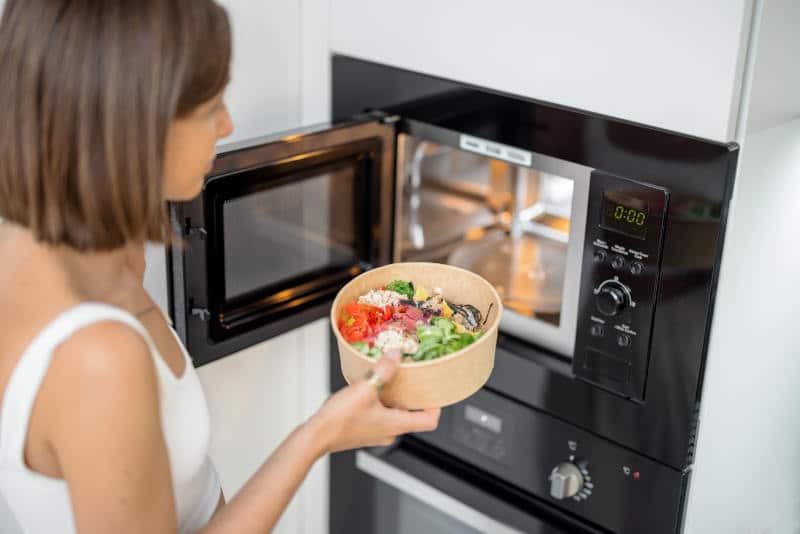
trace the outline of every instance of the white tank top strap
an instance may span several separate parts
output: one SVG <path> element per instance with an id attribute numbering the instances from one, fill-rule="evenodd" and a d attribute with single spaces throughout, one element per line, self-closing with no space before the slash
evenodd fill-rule
<path id="1" fill-rule="evenodd" d="M 145 328 L 133 315 L 119 308 L 101 303 L 90 302 L 77 305 L 63 312 L 44 328 L 32 341 L 22 355 L 10 376 L 3 399 L 0 415 L 0 459 L 7 465 L 24 467 L 24 447 L 32 408 L 42 382 L 50 365 L 54 350 L 71 336 L 81 329 L 95 323 L 108 320 L 118 321 L 132 328 L 143 337 L 152 354 L 156 354 L 153 342 Z"/>

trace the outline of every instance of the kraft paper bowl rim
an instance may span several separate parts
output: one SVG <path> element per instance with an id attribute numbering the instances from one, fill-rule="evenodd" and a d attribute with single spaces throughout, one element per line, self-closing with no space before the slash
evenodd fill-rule
<path id="1" fill-rule="evenodd" d="M 428 262 L 397 262 L 365 271 L 348 282 L 337 294 L 332 305 L 330 315 L 331 325 L 339 344 L 348 347 L 352 354 L 364 361 L 374 364 L 379 360 L 365 355 L 351 346 L 344 338 L 338 328 L 337 313 L 341 297 L 345 289 L 361 277 L 400 266 L 415 268 L 426 266 L 431 266 L 448 270 L 458 271 L 474 278 L 488 287 L 495 300 L 493 308 L 490 312 L 493 316 L 489 321 L 489 326 L 483 330 L 483 335 L 477 341 L 450 354 L 430 360 L 418 362 L 402 362 L 398 365 L 402 368 L 422 368 L 442 363 L 456 358 L 464 354 L 468 350 L 476 348 L 489 341 L 488 334 L 499 327 L 499 323 L 502 316 L 503 308 L 502 300 L 494 286 L 482 277 L 466 269 L 450 265 Z"/>

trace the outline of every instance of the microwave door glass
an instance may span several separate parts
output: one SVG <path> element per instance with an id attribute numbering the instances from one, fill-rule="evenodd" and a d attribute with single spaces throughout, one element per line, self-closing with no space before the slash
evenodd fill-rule
<path id="1" fill-rule="evenodd" d="M 402 172 L 399 203 L 401 216 L 398 221 L 399 261 L 432 261 L 452 264 L 479 274 L 492 283 L 502 298 L 508 313 L 516 315 L 516 324 L 519 320 L 558 327 L 562 324 L 565 281 L 568 271 L 568 253 L 575 183 L 573 179 L 468 152 L 452 147 L 408 136 L 399 145 L 404 148 Z"/>
<path id="2" fill-rule="evenodd" d="M 309 274 L 333 267 L 345 267 L 358 262 L 355 199 L 353 193 L 356 188 L 353 166 L 344 166 L 305 179 L 226 201 L 223 209 L 224 225 L 225 299 L 230 300 L 263 288 L 279 286 L 301 274 Z"/>

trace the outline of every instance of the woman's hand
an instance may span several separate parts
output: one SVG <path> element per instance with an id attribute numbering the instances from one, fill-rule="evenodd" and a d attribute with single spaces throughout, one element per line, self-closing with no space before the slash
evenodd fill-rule
<path id="1" fill-rule="evenodd" d="M 440 409 L 415 412 L 387 408 L 380 403 L 375 386 L 365 379 L 342 389 L 326 401 L 317 413 L 297 429 L 273 452 L 268 460 L 237 494 L 217 513 L 202 534 L 270 532 L 312 465 L 323 454 L 362 446 L 389 445 L 398 434 L 434 430 L 438 423 Z M 399 353 L 392 355 L 385 354 L 374 368 L 373 381 L 388 382 L 396 372 L 400 357 Z"/>
<path id="2" fill-rule="evenodd" d="M 317 427 L 324 453 L 334 452 L 366 446 L 383 446 L 390 445 L 398 435 L 409 433 L 435 430 L 438 425 L 440 408 L 412 412 L 407 410 L 387 408 L 379 400 L 377 389 L 365 379 L 342 389 L 327 400 L 316 414 L 309 420 L 309 424 Z M 388 383 L 397 370 L 401 356 L 399 352 L 392 351 L 385 354 L 375 365 L 374 372 L 383 383 Z"/>

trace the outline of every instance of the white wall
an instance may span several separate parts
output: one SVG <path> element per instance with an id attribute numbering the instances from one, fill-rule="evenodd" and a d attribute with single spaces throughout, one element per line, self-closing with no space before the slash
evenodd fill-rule
<path id="1" fill-rule="evenodd" d="M 701 411 L 699 439 L 689 497 L 686 533 L 778 533 L 800 532 L 800 390 L 800 342 L 797 307 L 800 290 L 800 249 L 797 245 L 800 192 L 800 120 L 748 136 L 743 151 L 735 191 L 736 202 L 730 216 L 712 328 Z"/>
<path id="2" fill-rule="evenodd" d="M 406 0 L 401 3 L 370 0 L 336 0 L 332 16 L 331 47 L 337 52 L 590 111 L 725 142 L 733 138 L 739 102 L 738 88 L 748 31 L 752 0 L 642 0 L 634 2 L 625 0 L 555 2 L 550 0 Z"/>
<path id="3" fill-rule="evenodd" d="M 227 102 L 234 121 L 234 134 L 222 143 L 253 137 L 293 127 L 299 123 L 301 114 L 301 48 L 300 10 L 297 2 L 239 0 L 223 0 L 219 2 L 228 9 L 233 29 L 233 45 L 234 53 L 230 85 L 226 92 Z"/>
<path id="4" fill-rule="evenodd" d="M 220 473 L 225 494 L 229 498 L 239 489 L 288 434 L 323 402 L 327 392 L 328 350 L 326 343 L 329 326 L 327 320 L 321 320 L 299 330 L 293 331 L 202 367 L 199 371 L 211 412 L 212 434 L 211 455 Z M 290 534 L 315 534 L 327 531 L 327 461 L 322 461 L 315 466 L 297 496 L 291 503 L 274 532 Z"/>
<path id="5" fill-rule="evenodd" d="M 208 400 L 212 426 L 211 455 L 218 469 L 226 497 L 231 498 L 290 431 L 316 410 L 328 395 L 328 322 L 322 320 L 199 368 L 198 372 Z M 231 82 L 226 95 L 235 128 L 233 135 L 221 142 L 226 143 L 329 120 L 329 75 L 327 39 L 328 0 L 303 0 L 294 2 L 246 0 L 220 0 L 231 16 L 234 35 L 234 53 Z M 326 459 L 316 464 L 275 530 L 275 534 L 319 534 L 327 531 L 328 484 Z M 150 246 L 147 252 L 146 286 L 159 303 L 167 304 L 163 247 Z"/>
<path id="6" fill-rule="evenodd" d="M 800 290 L 800 249 L 797 245 L 800 181 L 800 91 L 785 88 L 799 85 L 796 57 L 800 57 L 800 7 L 792 0 L 757 1 L 750 63 L 740 120 L 748 129 L 740 128 L 741 153 L 731 206 L 708 352 L 700 415 L 698 442 L 688 500 L 685 532 L 692 534 L 709 533 L 778 534 L 800 532 L 800 481 L 796 475 L 800 470 L 800 355 L 796 303 Z"/>

